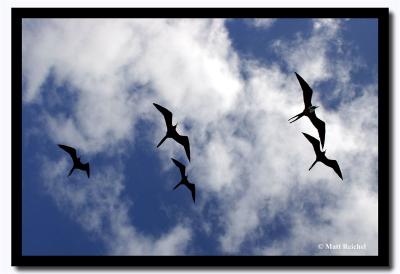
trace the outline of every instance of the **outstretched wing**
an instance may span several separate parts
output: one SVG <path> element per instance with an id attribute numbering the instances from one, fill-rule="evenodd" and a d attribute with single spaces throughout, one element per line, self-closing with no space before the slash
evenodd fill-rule
<path id="1" fill-rule="evenodd" d="M 313 91 L 303 78 L 295 72 L 297 78 L 303 91 L 303 96 L 305 107 L 306 108 L 312 106 L 311 100 L 313 92 Z"/>
<path id="2" fill-rule="evenodd" d="M 58 145 L 58 146 L 68 153 L 71 157 L 74 162 L 78 160 L 77 159 L 76 149 L 65 145 L 59 144 Z"/>
<path id="3" fill-rule="evenodd" d="M 196 190 L 195 188 L 195 184 L 189 183 L 187 184 L 186 185 L 191 192 L 192 196 L 192 198 L 195 204 L 195 194 Z"/>
<path id="4" fill-rule="evenodd" d="M 310 135 L 303 132 L 303 134 L 309 141 L 312 145 L 314 149 L 316 155 L 320 154 L 321 153 L 320 148 L 320 142 L 315 138 Z"/>
<path id="5" fill-rule="evenodd" d="M 324 147 L 325 133 L 325 122 L 321 120 L 316 116 L 315 112 L 313 112 L 308 115 L 308 116 L 310 120 L 314 126 L 318 131 L 321 142 L 322 148 Z"/>
<path id="6" fill-rule="evenodd" d="M 89 163 L 86 163 L 84 166 L 84 170 L 86 171 L 88 178 L 90 178 L 90 168 Z"/>
<path id="7" fill-rule="evenodd" d="M 332 160 L 327 158 L 324 161 L 323 159 L 323 163 L 332 168 L 343 181 L 343 179 L 342 174 L 339 166 L 336 160 Z"/>
<path id="8" fill-rule="evenodd" d="M 178 134 L 176 135 L 178 136 L 174 136 L 174 140 L 175 140 L 184 147 L 185 151 L 189 161 L 190 161 L 190 147 L 189 138 L 186 136 L 182 136 Z"/>
<path id="9" fill-rule="evenodd" d="M 182 178 L 185 177 L 185 166 L 181 163 L 173 158 L 171 158 L 172 160 L 175 164 L 180 170 L 180 171 Z"/>
<path id="10" fill-rule="evenodd" d="M 167 109 L 155 103 L 152 104 L 161 112 L 164 117 L 166 124 L 167 128 L 168 127 L 172 126 L 172 113 Z"/>

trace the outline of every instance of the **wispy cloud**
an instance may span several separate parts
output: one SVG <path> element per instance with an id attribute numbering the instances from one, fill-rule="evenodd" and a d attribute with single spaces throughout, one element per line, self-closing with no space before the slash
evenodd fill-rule
<path id="1" fill-rule="evenodd" d="M 257 28 L 267 29 L 271 27 L 276 21 L 278 19 L 267 18 L 269 19 L 263 18 L 256 18 L 251 20 L 251 25 Z"/>
<path id="2" fill-rule="evenodd" d="M 42 158 L 42 178 L 46 191 L 54 200 L 59 208 L 65 212 L 73 219 L 77 221 L 87 232 L 100 238 L 105 244 L 112 255 L 171 255 L 184 254 L 188 244 L 191 239 L 191 230 L 186 226 L 179 224 L 167 231 L 158 238 L 138 232 L 135 228 L 129 215 L 129 207 L 133 203 L 122 195 L 125 189 L 121 166 L 104 167 L 88 180 L 78 180 L 76 176 L 66 177 L 65 171 L 69 169 L 67 160 L 63 159 L 56 161 L 46 158 Z"/>

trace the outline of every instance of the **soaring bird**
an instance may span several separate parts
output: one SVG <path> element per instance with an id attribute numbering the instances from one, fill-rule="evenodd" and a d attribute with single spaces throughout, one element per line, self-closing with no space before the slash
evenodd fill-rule
<path id="1" fill-rule="evenodd" d="M 317 106 L 313 106 L 311 102 L 313 91 L 305 81 L 302 77 L 295 72 L 297 78 L 303 91 L 303 96 L 305 108 L 302 112 L 294 116 L 289 119 L 290 123 L 292 123 L 304 116 L 307 116 L 318 131 L 322 146 L 322 148 L 324 147 L 325 135 L 325 122 L 324 122 L 317 117 L 315 113 L 315 109 L 319 107 Z"/>
<path id="2" fill-rule="evenodd" d="M 308 140 L 312 145 L 314 149 L 316 155 L 316 159 L 309 169 L 309 170 L 319 161 L 332 168 L 343 181 L 343 179 L 342 174 L 339 166 L 336 160 L 332 160 L 328 159 L 325 155 L 326 151 L 321 151 L 320 148 L 320 144 L 319 140 L 305 133 L 302 134 L 308 139 Z"/>
<path id="3" fill-rule="evenodd" d="M 58 146 L 68 153 L 71 157 L 73 161 L 73 166 L 68 175 L 69 176 L 71 175 L 74 170 L 75 169 L 79 169 L 85 171 L 86 171 L 88 178 L 90 177 L 90 170 L 89 163 L 86 163 L 84 164 L 81 162 L 79 157 L 77 157 L 76 149 L 65 145 L 59 144 L 58 145 Z"/>
<path id="4" fill-rule="evenodd" d="M 177 133 L 176 128 L 178 124 L 174 125 L 172 123 L 172 113 L 167 109 L 155 103 L 152 104 L 161 112 L 164 117 L 166 124 L 167 128 L 167 132 L 165 136 L 162 139 L 157 146 L 158 148 L 167 138 L 171 138 L 173 139 L 184 147 L 187 156 L 190 162 L 190 148 L 189 139 L 187 136 L 183 136 Z"/>
<path id="5" fill-rule="evenodd" d="M 171 158 L 172 160 L 179 169 L 181 174 L 181 181 L 173 188 L 174 190 L 181 185 L 185 185 L 191 192 L 192 194 L 192 198 L 195 204 L 195 184 L 190 183 L 188 180 L 186 175 L 185 174 L 185 167 L 183 164 L 176 160 L 172 158 Z"/>

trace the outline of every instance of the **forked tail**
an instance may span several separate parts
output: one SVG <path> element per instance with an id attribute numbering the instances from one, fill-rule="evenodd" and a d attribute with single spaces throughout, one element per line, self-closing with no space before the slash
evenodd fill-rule
<path id="1" fill-rule="evenodd" d="M 299 113 L 301 114 L 298 114 L 294 116 L 287 120 L 291 122 L 289 123 L 292 123 L 296 121 L 302 117 L 303 115 L 303 113 Z M 297 119 L 294 119 L 295 118 Z M 292 120 L 293 119 L 295 120 Z M 291 120 L 293 121 L 290 121 Z"/>
<path id="2" fill-rule="evenodd" d="M 309 169 L 310 170 L 311 170 L 313 166 L 317 163 L 318 160 L 316 159 Z"/>
<path id="3" fill-rule="evenodd" d="M 75 168 L 75 164 L 70 171 L 68 175 L 69 177 L 71 175 Z"/>
<path id="4" fill-rule="evenodd" d="M 168 138 L 167 135 L 165 135 L 162 140 L 161 140 L 157 146 L 157 148 Z"/>
<path id="5" fill-rule="evenodd" d="M 172 189 L 174 190 L 182 184 L 182 182 L 180 182 Z"/>

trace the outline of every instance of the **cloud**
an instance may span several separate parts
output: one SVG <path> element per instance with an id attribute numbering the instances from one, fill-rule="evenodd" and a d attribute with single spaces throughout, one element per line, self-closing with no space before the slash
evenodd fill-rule
<path id="1" fill-rule="evenodd" d="M 124 140 L 132 140 L 135 123 L 149 111 L 148 102 L 163 99 L 168 101 L 169 107 L 190 114 L 188 119 L 201 116 L 203 120 L 209 121 L 230 108 L 241 87 L 236 57 L 229 46 L 228 36 L 222 20 L 106 20 L 101 23 L 97 20 L 24 20 L 23 35 L 23 73 L 26 86 L 23 98 L 26 103 L 33 103 L 40 99 L 41 92 L 45 92 L 42 87 L 48 77 L 53 76 L 57 85 L 66 85 L 66 91 L 77 97 L 71 117 L 48 115 L 50 137 L 55 140 L 64 139 L 69 142 L 76 141 L 88 152 L 99 152 Z M 64 132 L 66 128 L 74 132 L 74 137 Z M 199 101 L 199 96 L 208 99 Z M 207 109 L 205 106 L 220 106 Z"/>
<path id="2" fill-rule="evenodd" d="M 263 18 L 258 18 L 251 20 L 251 25 L 257 28 L 267 29 L 271 27 L 277 20 L 278 19 L 274 19 L 268 18 L 269 19 Z"/>
<path id="3" fill-rule="evenodd" d="M 237 62 L 227 43 L 227 34 L 222 20 L 114 20 L 24 20 L 23 33 L 23 70 L 25 87 L 23 97 L 26 105 L 46 105 L 44 93 L 51 93 L 57 97 L 63 97 L 58 103 L 51 102 L 60 108 L 56 113 L 42 108 L 41 116 L 46 134 L 54 142 L 71 143 L 82 149 L 83 153 L 95 154 L 106 153 L 112 149 L 117 157 L 122 154 L 125 146 L 133 144 L 135 137 L 134 128 L 139 119 L 146 119 L 153 123 L 160 120 L 159 113 L 153 109 L 151 102 L 168 103 L 169 109 L 186 102 L 187 108 L 181 110 L 192 113 L 193 118 L 201 116 L 207 121 L 213 119 L 230 106 L 241 85 L 237 79 L 240 72 L 230 69 L 238 67 L 225 61 Z M 90 207 L 91 213 L 76 209 L 73 217 L 91 232 L 96 231 L 98 236 L 102 238 L 114 254 L 170 254 L 185 248 L 191 237 L 191 230 L 180 225 L 159 239 L 150 241 L 136 232 L 127 215 L 127 205 L 115 207 L 120 198 L 119 191 L 88 190 L 78 193 L 72 189 L 51 189 L 50 193 L 58 203 L 63 204 L 62 208 L 77 207 Z M 102 174 L 97 178 L 101 183 L 123 188 L 124 179 Z M 95 200 L 80 199 L 78 204 L 76 197 L 101 195 L 110 200 L 111 205 L 102 205 Z M 64 103 L 63 99 L 71 100 L 72 108 L 62 109 Z M 57 90 L 50 90 L 44 86 L 50 79 Z M 103 230 L 103 221 L 108 222 L 110 232 Z M 163 123 L 158 123 L 156 134 L 164 127 Z M 174 119 L 182 117 L 182 113 L 174 112 Z M 198 96 L 205 96 L 209 101 L 199 101 Z M 203 106 L 219 105 L 211 109 L 214 113 Z M 39 63 L 41 70 L 34 69 Z M 174 96 L 169 96 L 172 89 Z"/>
<path id="4" fill-rule="evenodd" d="M 191 230 L 187 226 L 181 225 L 177 225 L 166 232 L 158 238 L 138 232 L 135 228 L 129 216 L 129 209 L 131 202 L 124 197 L 124 179 L 121 166 L 106 167 L 99 171 L 87 181 L 83 180 L 77 180 L 76 173 L 67 178 L 65 175 L 70 163 L 64 158 L 56 161 L 46 158 L 42 158 L 42 175 L 44 186 L 47 192 L 54 200 L 59 208 L 68 214 L 71 218 L 79 223 L 87 232 L 100 238 L 105 244 L 112 255 L 183 255 L 191 238 Z"/>
<path id="5" fill-rule="evenodd" d="M 341 84 L 341 88 L 350 86 L 351 74 L 363 66 L 362 62 L 357 58 L 352 49 L 352 44 L 342 38 L 342 31 L 345 20 L 324 18 L 326 19 L 312 19 L 312 28 L 310 34 L 301 33 L 297 33 L 294 39 L 288 39 L 284 40 L 280 39 L 276 40 L 272 43 L 272 48 L 285 63 L 290 71 L 296 71 L 301 75 L 306 76 L 308 84 L 314 85 L 320 81 L 324 81 L 334 79 L 337 84 Z M 332 96 L 347 96 L 351 95 L 347 90 L 339 93 L 338 92 L 332 93 Z"/>
<path id="6" fill-rule="evenodd" d="M 326 148 L 328 148 L 327 157 L 338 160 L 345 178 L 344 184 L 340 182 L 332 170 L 318 164 L 308 174 L 303 171 L 315 160 L 312 149 L 300 132 L 306 132 L 318 137 L 316 130 L 307 119 L 302 119 L 288 127 L 286 119 L 301 111 L 303 99 L 299 95 L 299 86 L 294 76 L 288 76 L 275 66 L 262 68 L 252 63 L 248 69 L 249 77 L 247 89 L 250 107 L 239 116 L 252 114 L 254 123 L 245 128 L 250 129 L 257 145 L 251 151 L 251 155 L 244 156 L 240 166 L 235 171 L 240 174 L 238 182 L 246 186 L 227 207 L 233 208 L 224 220 L 226 231 L 220 238 L 223 252 L 237 253 L 243 244 L 251 241 L 254 235 L 261 234 L 258 238 L 266 240 L 264 254 L 300 255 L 323 252 L 317 249 L 318 243 L 335 241 L 367 243 L 368 249 L 360 251 L 348 250 L 335 250 L 331 254 L 377 254 L 377 209 L 376 196 L 377 174 L 377 83 L 363 87 L 362 96 L 349 101 L 343 96 L 336 111 L 330 111 L 323 108 L 318 110 L 318 114 L 327 124 Z M 342 60 L 331 65 L 331 58 L 326 52 L 326 47 L 333 40 L 341 39 L 338 30 L 339 23 L 328 21 L 315 21 L 312 37 L 295 41 L 298 48 L 307 50 L 298 52 L 286 47 L 293 42 L 281 41 L 279 51 L 290 54 L 286 64 L 297 67 L 313 80 L 331 79 L 339 81 L 331 71 L 340 70 L 343 64 L 349 66 L 354 59 Z M 288 230 L 285 240 L 275 240 L 277 232 L 269 227 L 274 225 L 279 215 L 284 224 L 282 230 Z M 315 105 L 324 105 L 316 92 L 313 100 Z M 360 204 L 353 200 L 358 194 L 363 198 Z M 371 215 L 365 216 L 361 207 L 368 208 Z M 346 70 L 346 77 L 351 80 L 351 70 Z M 353 223 L 368 227 L 368 232 Z M 307 47 L 313 43 L 312 55 Z M 362 115 L 364 109 L 368 109 L 366 116 Z M 325 77 L 323 71 L 327 67 L 333 70 L 326 70 Z M 347 84 L 347 91 L 351 83 L 342 81 Z M 311 212 L 318 209 L 316 215 Z M 320 184 L 325 185 L 321 190 Z"/>
<path id="7" fill-rule="evenodd" d="M 341 34 L 344 21 L 333 19 L 312 20 L 310 34 L 299 33 L 294 37 L 274 41 L 272 48 L 283 62 L 261 64 L 255 60 L 242 59 L 233 47 L 223 20 L 155 19 L 127 20 L 86 20 L 27 20 L 23 26 L 23 67 L 25 90 L 23 95 L 25 106 L 44 104 L 45 83 L 52 77 L 62 97 L 67 95 L 74 103 L 71 109 L 54 112 L 43 110 L 45 134 L 54 141 L 77 143 L 91 154 L 106 153 L 111 146 L 118 157 L 126 147 L 134 149 L 138 121 L 143 120 L 150 125 L 145 137 L 154 142 L 163 136 L 166 127 L 151 102 L 157 102 L 174 112 L 174 122 L 179 122 L 178 131 L 190 137 L 192 161 L 187 169 L 201 197 L 196 204 L 196 215 L 205 225 L 207 235 L 212 235 L 221 254 L 238 254 L 242 252 L 292 255 L 325 254 L 326 250 L 318 250 L 318 242 L 366 242 L 369 249 L 358 251 L 340 250 L 331 252 L 342 254 L 377 254 L 377 83 L 373 82 L 359 87 L 360 93 L 355 93 L 351 74 L 360 67 L 360 61 L 342 47 L 346 44 Z M 88 188 L 61 203 L 81 205 L 73 199 L 87 195 L 105 195 L 109 203 L 97 213 L 79 221 L 99 234 L 114 254 L 180 253 L 194 237 L 191 227 L 177 225 L 159 239 L 137 233 L 128 216 L 129 201 L 124 201 L 115 212 L 114 204 L 122 199 L 124 180 L 110 167 L 108 171 L 95 179 L 105 188 L 94 194 Z M 314 89 L 313 103 L 320 106 L 316 114 L 327 123 L 326 145 L 328 158 L 336 159 L 341 166 L 344 182 L 329 168 L 319 163 L 310 172 L 306 171 L 315 159 L 312 147 L 300 132 L 306 132 L 317 137 L 318 133 L 306 117 L 290 125 L 286 120 L 303 109 L 300 87 L 292 71 L 298 71 Z M 160 158 L 169 159 L 170 155 L 183 154 L 182 148 L 167 142 L 160 148 Z M 335 89 L 326 91 L 319 88 L 325 81 L 333 81 Z M 105 232 L 99 223 L 104 220 L 113 225 Z M 55 201 L 63 200 L 52 187 Z M 218 216 L 215 223 L 209 221 L 209 216 Z M 175 168 L 169 162 L 162 169 Z M 115 186 L 110 186 L 111 181 L 117 181 Z M 365 216 L 365 209 L 372 213 Z"/>

